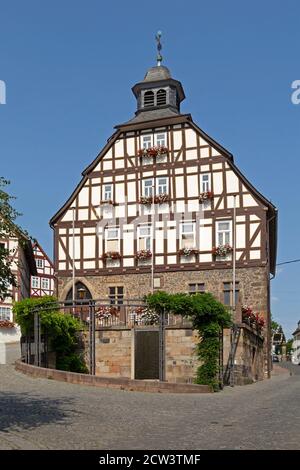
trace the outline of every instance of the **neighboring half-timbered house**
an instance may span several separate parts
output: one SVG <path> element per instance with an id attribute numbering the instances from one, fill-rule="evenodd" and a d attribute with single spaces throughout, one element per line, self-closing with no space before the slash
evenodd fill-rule
<path id="1" fill-rule="evenodd" d="M 55 272 L 58 278 L 58 292 L 60 300 L 66 299 L 72 288 L 73 252 L 76 277 L 76 281 L 84 285 L 90 296 L 96 298 L 140 298 L 153 288 L 175 292 L 183 291 L 191 293 L 209 291 L 226 304 L 232 303 L 233 243 L 236 251 L 236 276 L 235 297 L 237 305 L 248 304 L 263 315 L 268 324 L 270 319 L 270 276 L 275 274 L 277 211 L 273 204 L 254 188 L 234 163 L 233 155 L 197 126 L 190 114 L 180 114 L 180 104 L 185 97 L 181 83 L 173 79 L 167 67 L 159 65 L 148 70 L 143 81 L 136 84 L 132 89 L 137 101 L 136 116 L 128 122 L 116 126 L 116 130 L 97 157 L 82 173 L 82 179 L 68 200 L 50 221 L 54 233 Z M 270 344 L 269 326 L 265 330 Z"/>
<path id="2" fill-rule="evenodd" d="M 31 297 L 40 297 L 48 295 L 49 296 L 53 295 L 55 290 L 55 286 L 54 267 L 52 262 L 40 245 L 36 240 L 33 244 L 33 252 L 37 270 L 37 274 L 35 276 L 31 276 Z"/>
<path id="3" fill-rule="evenodd" d="M 17 287 L 12 286 L 9 290 L 9 296 L 0 301 L 0 320 L 7 320 L 12 321 L 13 319 L 12 307 L 14 301 L 18 301 L 30 297 L 30 277 L 36 274 L 36 268 L 30 239 L 16 227 L 16 237 L 9 237 L 4 239 L 0 239 L 0 243 L 4 249 L 8 250 L 10 254 L 10 258 L 12 261 L 11 270 L 15 277 L 17 282 Z"/>

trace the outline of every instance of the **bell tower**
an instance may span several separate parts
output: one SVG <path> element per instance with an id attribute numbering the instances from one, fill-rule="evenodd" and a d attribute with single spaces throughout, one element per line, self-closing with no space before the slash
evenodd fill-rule
<path id="1" fill-rule="evenodd" d="M 144 77 L 143 81 L 139 82 L 133 86 L 132 90 L 137 100 L 137 110 L 135 114 L 137 116 L 132 121 L 150 120 L 155 118 L 171 116 L 180 114 L 180 104 L 185 98 L 184 90 L 180 82 L 172 78 L 169 69 L 161 64 L 163 58 L 161 54 L 162 45 L 161 44 L 161 32 L 159 31 L 156 36 L 157 46 L 157 65 L 149 69 Z"/>

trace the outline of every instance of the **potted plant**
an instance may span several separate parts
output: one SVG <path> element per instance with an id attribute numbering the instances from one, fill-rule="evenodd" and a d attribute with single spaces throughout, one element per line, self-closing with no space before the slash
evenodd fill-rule
<path id="1" fill-rule="evenodd" d="M 188 257 L 192 255 L 198 254 L 198 250 L 194 248 L 188 248 L 186 247 L 179 250 L 179 255 L 184 257 Z"/>
<path id="2" fill-rule="evenodd" d="M 224 244 L 226 245 L 220 245 L 216 247 L 213 247 L 213 248 L 212 252 L 214 256 L 224 258 L 230 253 L 234 250 L 233 249 L 229 244 Z"/>
<path id="3" fill-rule="evenodd" d="M 214 195 L 212 191 L 204 191 L 206 192 L 202 192 L 199 196 L 199 202 L 202 203 L 203 203 L 213 198 Z"/>
<path id="4" fill-rule="evenodd" d="M 121 256 L 119 252 L 113 251 L 109 251 L 105 253 L 104 252 L 103 259 L 110 260 L 116 260 L 121 258 Z"/>
<path id="5" fill-rule="evenodd" d="M 135 254 L 136 259 L 141 260 L 146 260 L 151 258 L 152 257 L 152 253 L 151 250 L 140 250 Z"/>
<path id="6" fill-rule="evenodd" d="M 6 328 L 10 329 L 15 327 L 15 323 L 11 321 L 6 319 L 7 320 L 0 320 L 0 328 Z"/>

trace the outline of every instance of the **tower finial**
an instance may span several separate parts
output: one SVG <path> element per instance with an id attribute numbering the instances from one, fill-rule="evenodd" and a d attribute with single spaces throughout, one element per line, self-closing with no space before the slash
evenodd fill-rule
<path id="1" fill-rule="evenodd" d="M 157 42 L 157 66 L 160 66 L 163 59 L 163 58 L 160 52 L 162 48 L 161 40 L 162 32 L 160 31 L 158 31 L 155 37 L 155 38 Z"/>

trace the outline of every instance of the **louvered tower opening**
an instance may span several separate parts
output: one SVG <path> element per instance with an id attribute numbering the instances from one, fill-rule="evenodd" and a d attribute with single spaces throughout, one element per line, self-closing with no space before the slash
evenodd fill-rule
<path id="1" fill-rule="evenodd" d="M 157 93 L 157 106 L 161 106 L 166 104 L 166 90 L 162 89 L 159 89 Z"/>
<path id="2" fill-rule="evenodd" d="M 144 95 L 144 107 L 149 107 L 154 106 L 154 95 L 153 91 L 146 91 Z"/>

